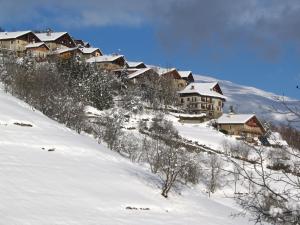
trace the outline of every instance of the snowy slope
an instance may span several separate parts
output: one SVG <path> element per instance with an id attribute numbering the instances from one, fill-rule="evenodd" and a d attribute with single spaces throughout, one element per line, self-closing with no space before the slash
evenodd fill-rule
<path id="1" fill-rule="evenodd" d="M 214 78 L 208 76 L 194 75 L 195 81 L 198 82 L 213 82 L 218 81 L 220 85 L 224 95 L 228 98 L 224 109 L 226 113 L 231 105 L 236 109 L 238 113 L 256 113 L 261 118 L 267 121 L 274 120 L 278 122 L 286 121 L 286 116 L 275 112 L 274 108 L 275 109 L 286 111 L 285 107 L 277 100 L 279 96 L 275 94 L 268 92 L 252 87 L 245 86 L 236 84 L 229 81 L 222 80 L 218 80 Z M 290 98 L 285 98 L 286 103 L 300 108 L 300 101 Z"/>
<path id="2" fill-rule="evenodd" d="M 95 225 L 101 224 L 110 225 L 170 224 L 174 225 L 193 224 L 219 225 L 234 224 L 249 224 L 246 218 L 233 219 L 230 215 L 236 211 L 230 206 L 221 204 L 220 198 L 217 202 L 209 199 L 197 189 L 189 189 L 181 190 L 181 195 L 173 192 L 168 200 L 161 197 L 159 188 L 160 182 L 158 178 L 141 167 L 131 163 L 97 143 L 89 137 L 79 135 L 59 124 L 47 118 L 38 112 L 34 112 L 28 105 L 4 93 L 0 87 L 0 225 Z M 151 210 L 126 210 L 127 206 L 139 208 L 148 208 Z M 47 151 L 54 148 L 54 151 Z"/>

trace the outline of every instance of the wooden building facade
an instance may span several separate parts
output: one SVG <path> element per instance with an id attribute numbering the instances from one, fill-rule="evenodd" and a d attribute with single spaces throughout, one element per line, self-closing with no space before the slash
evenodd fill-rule
<path id="1" fill-rule="evenodd" d="M 23 52 L 26 50 L 26 46 L 31 43 L 40 42 L 40 40 L 33 32 L 29 31 L 22 31 L 20 32 L 0 32 L 0 48 L 9 50 L 13 51 L 18 52 L 18 53 Z"/>
<path id="2" fill-rule="evenodd" d="M 221 130 L 230 135 L 234 135 L 241 136 L 248 138 L 252 138 L 259 137 L 265 134 L 267 132 L 266 131 L 262 124 L 256 116 L 255 114 L 237 114 L 231 113 L 229 114 L 225 114 L 220 117 L 217 121 L 218 129 Z"/>
<path id="3" fill-rule="evenodd" d="M 58 49 L 67 48 L 75 48 L 76 46 L 76 44 L 69 34 L 66 32 L 48 32 L 44 33 L 36 33 L 36 36 L 43 42 L 48 46 L 51 51 L 54 51 Z"/>
<path id="4" fill-rule="evenodd" d="M 46 58 L 49 53 L 49 49 L 50 50 L 46 44 L 42 42 L 37 42 L 39 43 L 34 43 L 26 45 L 26 50 L 25 50 L 27 55 L 29 55 L 33 57 L 42 59 Z"/>
<path id="5" fill-rule="evenodd" d="M 123 55 L 102 55 L 104 56 L 93 57 L 89 59 L 86 60 L 87 63 L 91 63 L 96 65 L 99 70 L 104 70 L 110 72 L 112 72 L 126 67 L 126 63 L 125 59 Z"/>

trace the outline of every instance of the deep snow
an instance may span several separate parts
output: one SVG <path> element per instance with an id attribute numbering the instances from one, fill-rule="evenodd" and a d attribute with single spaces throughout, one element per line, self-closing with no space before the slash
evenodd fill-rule
<path id="1" fill-rule="evenodd" d="M 234 224 L 249 224 L 247 218 L 240 218 L 233 219 L 230 215 L 236 212 L 232 203 L 222 204 L 220 198 L 216 201 L 210 199 L 197 188 L 187 188 L 171 194 L 169 199 L 164 199 L 160 194 L 160 180 L 141 166 L 135 165 L 113 152 L 100 145 L 91 137 L 80 135 L 49 119 L 40 113 L 32 109 L 26 104 L 0 90 L 0 224 L 7 225 L 92 225 L 96 224 L 115 225 L 121 224 L 136 225 L 147 224 L 151 225 L 160 224 L 182 225 L 187 224 L 225 225 Z M 139 208 L 148 208 L 151 210 L 126 210 L 127 206 Z M 33 127 L 16 125 L 14 123 L 29 124 Z M 54 148 L 54 151 L 47 151 Z"/>

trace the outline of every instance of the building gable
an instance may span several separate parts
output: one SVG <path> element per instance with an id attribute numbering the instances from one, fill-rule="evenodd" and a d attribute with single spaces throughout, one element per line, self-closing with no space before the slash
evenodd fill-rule
<path id="1" fill-rule="evenodd" d="M 261 128 L 264 133 L 265 131 L 265 129 L 261 123 L 257 118 L 254 114 L 254 116 L 248 120 L 245 124 L 250 127 L 257 127 Z"/>
<path id="2" fill-rule="evenodd" d="M 219 84 L 217 83 L 212 89 L 216 92 L 222 95 L 223 95 L 223 93 L 221 89 Z"/>
<path id="3" fill-rule="evenodd" d="M 61 36 L 57 39 L 54 41 L 58 44 L 60 44 L 66 46 L 70 48 L 72 48 L 76 47 L 76 45 L 72 38 L 71 37 L 67 32 L 66 34 L 65 34 Z"/>

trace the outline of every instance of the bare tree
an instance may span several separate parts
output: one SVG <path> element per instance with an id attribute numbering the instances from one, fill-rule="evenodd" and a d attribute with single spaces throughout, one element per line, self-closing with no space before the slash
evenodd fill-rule
<path id="1" fill-rule="evenodd" d="M 159 170 L 163 180 L 162 193 L 162 197 L 163 195 L 166 199 L 168 196 L 168 194 L 171 189 L 177 181 L 181 178 L 180 176 L 184 175 L 189 172 L 188 170 L 189 166 L 193 161 L 191 160 L 190 155 L 186 150 L 185 148 L 178 146 L 174 145 L 176 146 L 165 146 L 162 151 L 161 155 L 161 159 L 162 165 Z"/>
<path id="2" fill-rule="evenodd" d="M 226 153 L 227 154 L 234 157 L 238 157 L 247 160 L 252 148 L 247 143 L 241 142 L 236 142 L 232 143 L 228 142 L 224 142 L 223 145 L 223 147 Z"/>
<path id="3" fill-rule="evenodd" d="M 210 197 L 210 194 L 215 192 L 221 185 L 221 175 L 223 164 L 222 160 L 215 154 L 211 154 L 213 155 L 210 155 L 206 165 L 207 167 L 206 180 L 207 178 L 206 184 L 209 195 Z"/>
<path id="4" fill-rule="evenodd" d="M 116 109 L 112 114 L 108 112 L 104 115 L 98 120 L 98 124 L 102 125 L 103 129 L 98 135 L 105 142 L 106 142 L 108 146 L 111 150 L 115 150 L 120 151 L 120 149 L 118 146 L 120 139 L 121 138 L 123 133 L 122 131 L 122 127 L 124 122 L 124 118 L 123 113 L 119 111 Z"/>
<path id="5" fill-rule="evenodd" d="M 119 144 L 116 148 L 116 151 L 127 158 L 128 158 L 133 162 L 137 162 L 137 163 L 141 162 L 143 155 L 144 152 L 143 151 L 142 145 L 140 141 L 140 138 L 132 134 L 124 134 L 118 139 L 120 139 Z"/>
<path id="6" fill-rule="evenodd" d="M 265 148 L 252 146 L 252 148 L 256 153 L 257 158 L 256 163 L 242 163 L 231 159 L 231 160 L 238 169 L 239 177 L 249 184 L 245 194 L 238 193 L 235 197 L 237 201 L 245 211 L 251 214 L 256 223 L 268 222 L 272 224 L 292 224 L 294 225 L 299 224 L 300 218 L 300 207 L 298 203 L 300 200 L 300 175 L 299 170 L 300 160 L 299 153 L 289 148 L 280 150 L 285 152 L 284 155 L 289 155 L 289 158 L 282 158 L 282 152 L 278 152 L 279 158 L 270 160 Z M 268 169 L 270 165 L 272 165 L 274 160 L 278 163 L 279 160 L 281 167 L 277 168 Z M 274 152 L 270 155 L 274 156 Z M 286 164 L 287 167 L 282 166 Z"/>

